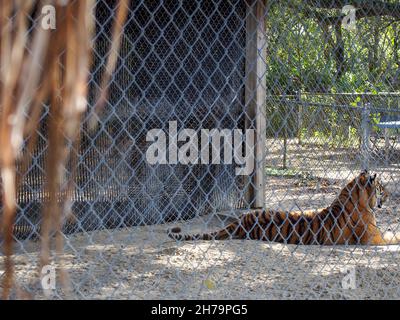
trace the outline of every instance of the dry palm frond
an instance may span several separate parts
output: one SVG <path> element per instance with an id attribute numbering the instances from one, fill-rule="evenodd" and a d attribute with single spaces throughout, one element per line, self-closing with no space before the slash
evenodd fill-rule
<path id="1" fill-rule="evenodd" d="M 45 202 L 42 221 L 40 267 L 50 264 L 50 233 L 56 231 L 56 254 L 60 265 L 64 264 L 61 259 L 63 247 L 62 224 L 68 205 L 68 195 L 72 194 L 74 173 L 76 169 L 76 154 L 79 144 L 81 117 L 86 110 L 94 23 L 94 13 L 95 0 L 53 1 L 16 0 L 16 1 L 0 1 L 0 146 L 0 170 L 1 174 L 3 211 L 1 217 L 1 229 L 4 241 L 5 269 L 2 286 L 2 298 L 9 298 L 13 283 L 13 227 L 16 209 L 17 191 L 30 165 L 32 155 L 36 147 L 40 118 L 45 104 L 49 104 L 49 112 L 47 129 L 48 143 L 46 167 Z M 129 0 L 120 0 L 113 36 L 111 52 L 102 84 L 102 89 L 106 87 L 116 63 L 116 56 L 119 49 L 120 34 L 129 8 Z M 29 33 L 29 17 L 34 9 L 40 13 L 43 5 L 53 5 L 57 14 L 56 30 L 48 30 L 41 27 L 39 14 Z M 61 270 L 61 282 L 66 289 L 68 284 L 65 272 Z M 72 173 L 67 177 L 64 172 L 68 162 L 72 163 Z M 100 93 L 99 102 L 106 99 L 105 93 Z M 17 176 L 16 164 L 19 160 L 21 169 Z M 20 288 L 15 286 L 22 295 Z"/>
<path id="2" fill-rule="evenodd" d="M 123 28 L 125 22 L 128 16 L 130 0 L 121 0 L 118 5 L 115 22 L 112 33 L 112 42 L 109 51 L 108 59 L 106 64 L 104 73 L 97 96 L 98 98 L 93 110 L 93 112 L 89 121 L 89 129 L 93 131 L 96 127 L 98 122 L 97 121 L 103 109 L 107 99 L 108 91 L 108 86 L 112 73 L 115 68 L 118 58 L 118 52 L 119 52 Z"/>

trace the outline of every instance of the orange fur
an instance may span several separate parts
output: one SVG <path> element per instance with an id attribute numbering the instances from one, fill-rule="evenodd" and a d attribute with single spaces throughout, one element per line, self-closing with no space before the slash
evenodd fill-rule
<path id="1" fill-rule="evenodd" d="M 378 228 L 373 210 L 377 205 L 381 206 L 388 196 L 387 192 L 374 176 L 369 175 L 367 171 L 364 171 L 345 186 L 337 197 L 329 207 L 317 211 L 309 210 L 304 212 L 298 211 L 287 212 L 275 210 L 254 210 L 241 216 L 236 220 L 221 230 L 207 234 L 187 235 L 181 234 L 179 227 L 168 231 L 169 237 L 178 240 L 194 240 L 198 239 L 205 240 L 246 239 L 250 239 L 279 242 L 291 244 L 298 244 L 341 245 L 345 244 L 380 245 L 396 243 L 400 242 L 396 236 L 389 239 L 382 234 Z"/>

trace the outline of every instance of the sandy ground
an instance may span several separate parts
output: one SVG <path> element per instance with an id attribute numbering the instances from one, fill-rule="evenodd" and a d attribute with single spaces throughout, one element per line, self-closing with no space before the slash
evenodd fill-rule
<path id="1" fill-rule="evenodd" d="M 109 231 L 104 230 L 85 234 L 75 234 L 68 239 L 64 256 L 64 265 L 69 274 L 73 290 L 71 295 L 66 296 L 59 290 L 53 298 L 68 297 L 72 298 L 101 299 L 107 298 L 130 299 L 277 299 L 285 298 L 296 299 L 382 299 L 400 299 L 400 277 L 399 272 L 400 246 L 366 247 L 341 247 L 300 246 L 264 243 L 257 241 L 236 240 L 213 242 L 200 241 L 183 243 L 177 243 L 168 239 L 165 234 L 166 224 Z M 24 243 L 25 253 L 20 253 L 15 256 L 18 282 L 20 286 L 34 292 L 36 298 L 43 298 L 35 279 L 34 263 L 37 259 L 37 243 Z M 354 268 L 356 279 L 356 289 L 348 289 L 341 287 L 348 268 Z M 204 217 L 181 225 L 185 230 L 196 231 L 198 225 L 205 224 L 209 217 Z M 209 226 L 219 224 L 213 218 Z"/>
<path id="2" fill-rule="evenodd" d="M 170 240 L 166 235 L 166 231 L 172 224 L 160 225 L 80 233 L 68 237 L 65 244 L 64 265 L 70 276 L 73 290 L 70 298 L 103 299 L 107 298 L 128 299 L 278 299 L 284 298 L 300 299 L 396 299 L 400 298 L 400 246 L 366 247 L 343 247 L 299 246 L 238 240 L 207 242 L 203 241 L 180 243 Z M 35 298 L 44 298 L 35 280 L 35 267 L 38 257 L 38 242 L 25 242 L 18 245 L 15 257 L 18 283 L 34 293 Z M 312 194 L 311 200 L 302 199 L 299 194 L 316 182 L 312 180 L 307 185 L 299 184 L 297 188 L 293 187 L 282 201 L 275 195 L 276 203 L 271 204 L 276 207 L 294 202 L 303 207 L 321 206 L 321 199 L 330 200 L 340 188 L 336 182 L 322 186 Z M 172 225 L 179 225 L 187 232 L 201 232 L 218 228 L 228 223 L 225 216 L 210 215 Z M 397 231 L 400 220 L 396 210 L 397 197 L 378 212 L 377 217 L 383 230 Z M 343 289 L 342 283 L 347 271 L 352 268 L 356 276 L 356 289 Z M 295 178 L 270 177 L 276 195 L 280 185 L 288 185 Z M 54 298 L 66 297 L 62 292 L 58 291 Z M 267 196 L 273 191 L 267 189 Z"/>
<path id="3" fill-rule="evenodd" d="M 238 240 L 205 242 L 201 241 L 178 243 L 168 238 L 165 231 L 171 224 L 98 231 L 70 235 L 65 240 L 64 266 L 70 277 L 72 290 L 69 296 L 63 293 L 58 282 L 52 298 L 121 299 L 280 299 L 400 299 L 400 246 L 364 247 L 343 247 L 299 246 Z M 266 178 L 266 203 L 268 207 L 293 210 L 324 207 L 329 204 L 346 181 L 357 172 L 349 163 L 353 162 L 352 154 L 330 153 L 325 156 L 326 165 L 321 165 L 325 150 L 303 152 L 294 144 L 289 146 L 290 150 L 288 161 L 303 174 L 269 174 Z M 38 259 L 39 243 L 30 241 L 16 243 L 15 265 L 17 281 L 20 287 L 29 291 L 29 297 L 44 298 L 37 282 L 36 267 Z M 400 175 L 396 164 L 389 167 L 381 166 L 379 170 L 392 195 L 385 207 L 377 212 L 378 225 L 385 231 L 400 232 L 400 217 L 398 210 L 400 195 L 397 185 Z M 190 233 L 214 230 L 228 223 L 226 216 L 208 215 L 184 222 L 175 223 Z M 355 289 L 343 288 L 342 283 L 348 271 L 355 273 Z M 272 152 L 267 165 L 276 166 L 281 159 L 280 148 L 271 148 Z M 314 172 L 312 176 L 306 175 L 308 171 Z"/>

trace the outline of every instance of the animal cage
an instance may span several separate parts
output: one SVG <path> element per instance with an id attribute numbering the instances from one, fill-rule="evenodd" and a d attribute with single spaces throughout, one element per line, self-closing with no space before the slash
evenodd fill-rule
<path id="1" fill-rule="evenodd" d="M 259 209 L 301 212 L 328 207 L 347 183 L 365 169 L 376 174 L 391 195 L 375 216 L 382 231 L 399 232 L 400 220 L 398 213 L 400 169 L 398 131 L 384 126 L 387 120 L 400 118 L 399 67 L 400 4 L 390 1 L 379 6 L 374 1 L 358 2 L 354 17 L 342 12 L 344 1 L 250 0 L 150 0 L 130 1 L 127 18 L 123 26 L 115 69 L 107 86 L 108 94 L 104 108 L 96 114 L 95 105 L 112 46 L 113 25 L 120 0 L 96 0 L 94 9 L 95 27 L 87 109 L 81 122 L 79 144 L 73 149 L 78 161 L 66 163 L 65 176 L 73 178 L 73 189 L 61 195 L 70 197 L 71 213 L 63 224 L 65 269 L 71 270 L 72 293 L 81 298 L 254 298 L 399 298 L 399 245 L 377 247 L 356 245 L 306 246 L 285 243 L 292 235 L 281 241 L 176 241 L 168 238 L 167 230 L 178 225 L 187 234 L 201 234 L 223 228 L 242 214 Z M 48 202 L 45 186 L 45 170 L 48 153 L 48 130 L 49 108 L 46 104 L 41 117 L 37 144 L 30 167 L 22 177 L 18 193 L 14 232 L 17 264 L 16 277 L 20 286 L 43 297 L 41 290 L 32 286 L 35 261 L 39 254 L 42 210 Z M 356 30 L 341 22 L 349 17 L 356 20 Z M 56 289 L 54 297 L 64 298 L 64 291 Z M 246 132 L 253 133 L 254 143 L 248 143 Z M 151 155 L 151 146 L 161 146 Z M 22 163 L 17 163 L 17 169 L 23 173 Z M 352 276 L 348 291 L 348 270 Z M 252 170 L 243 173 L 248 164 Z M 91 124 L 94 116 L 98 125 Z"/>

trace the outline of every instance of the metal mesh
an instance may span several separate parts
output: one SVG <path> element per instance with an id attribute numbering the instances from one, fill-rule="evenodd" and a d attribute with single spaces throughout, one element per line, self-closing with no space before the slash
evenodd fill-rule
<path id="1" fill-rule="evenodd" d="M 230 129 L 243 127 L 243 84 L 245 36 L 244 29 L 245 3 L 228 4 L 205 1 L 200 4 L 185 2 L 178 6 L 175 2 L 165 3 L 161 6 L 155 1 L 133 2 L 124 30 L 118 63 L 109 89 L 111 94 L 98 131 L 89 133 L 84 121 L 74 201 L 74 210 L 80 229 L 88 231 L 94 229 L 160 223 L 171 220 L 192 218 L 197 215 L 243 206 L 241 181 L 236 177 L 232 166 L 199 166 L 192 168 L 185 165 L 165 166 L 150 166 L 145 157 L 147 148 L 146 133 L 154 127 L 168 131 L 168 121 L 176 121 L 179 128 L 219 128 Z M 96 8 L 96 36 L 91 96 L 93 97 L 103 71 L 102 67 L 110 45 L 112 18 L 116 2 L 100 2 Z M 36 158 L 38 166 L 30 171 L 26 180 L 34 181 L 39 189 L 43 180 L 43 142 Z M 39 217 L 39 204 L 32 204 L 40 190 L 25 196 L 24 202 L 38 212 L 31 214 Z M 21 219 L 25 220 L 26 214 L 22 212 Z"/>
<path id="2" fill-rule="evenodd" d="M 375 212 L 379 230 L 397 232 L 399 225 L 398 207 L 400 102 L 399 58 L 400 8 L 396 1 L 373 1 L 357 2 L 356 11 L 341 12 L 346 2 L 340 1 L 162 1 L 143 0 L 131 2 L 116 69 L 109 86 L 109 99 L 95 131 L 87 128 L 109 48 L 116 1 L 96 1 L 96 33 L 89 99 L 89 110 L 82 124 L 81 141 L 72 204 L 73 217 L 65 223 L 67 268 L 70 272 L 74 295 L 80 298 L 381 298 L 399 298 L 399 253 L 397 245 L 378 247 L 369 245 L 309 246 L 285 244 L 291 237 L 281 229 L 283 244 L 272 241 L 175 241 L 168 238 L 166 231 L 177 224 L 187 234 L 205 233 L 221 229 L 243 213 L 256 208 L 260 199 L 266 209 L 304 212 L 329 206 L 344 186 L 364 169 L 376 173 L 391 195 L 383 207 Z M 256 144 L 251 150 L 255 168 L 249 175 L 237 176 L 234 164 L 149 164 L 146 154 L 149 146 L 146 136 L 154 128 L 168 132 L 172 121 L 176 121 L 178 130 L 193 129 L 198 135 L 202 129 L 256 129 Z M 17 279 L 24 288 L 41 296 L 40 288 L 32 288 L 32 271 L 39 242 L 31 240 L 39 235 L 40 209 L 46 201 L 42 191 L 47 138 L 45 112 L 33 163 L 20 190 L 16 226 L 17 256 L 22 265 L 17 265 Z M 56 298 L 64 297 L 58 288 L 54 293 Z"/>

